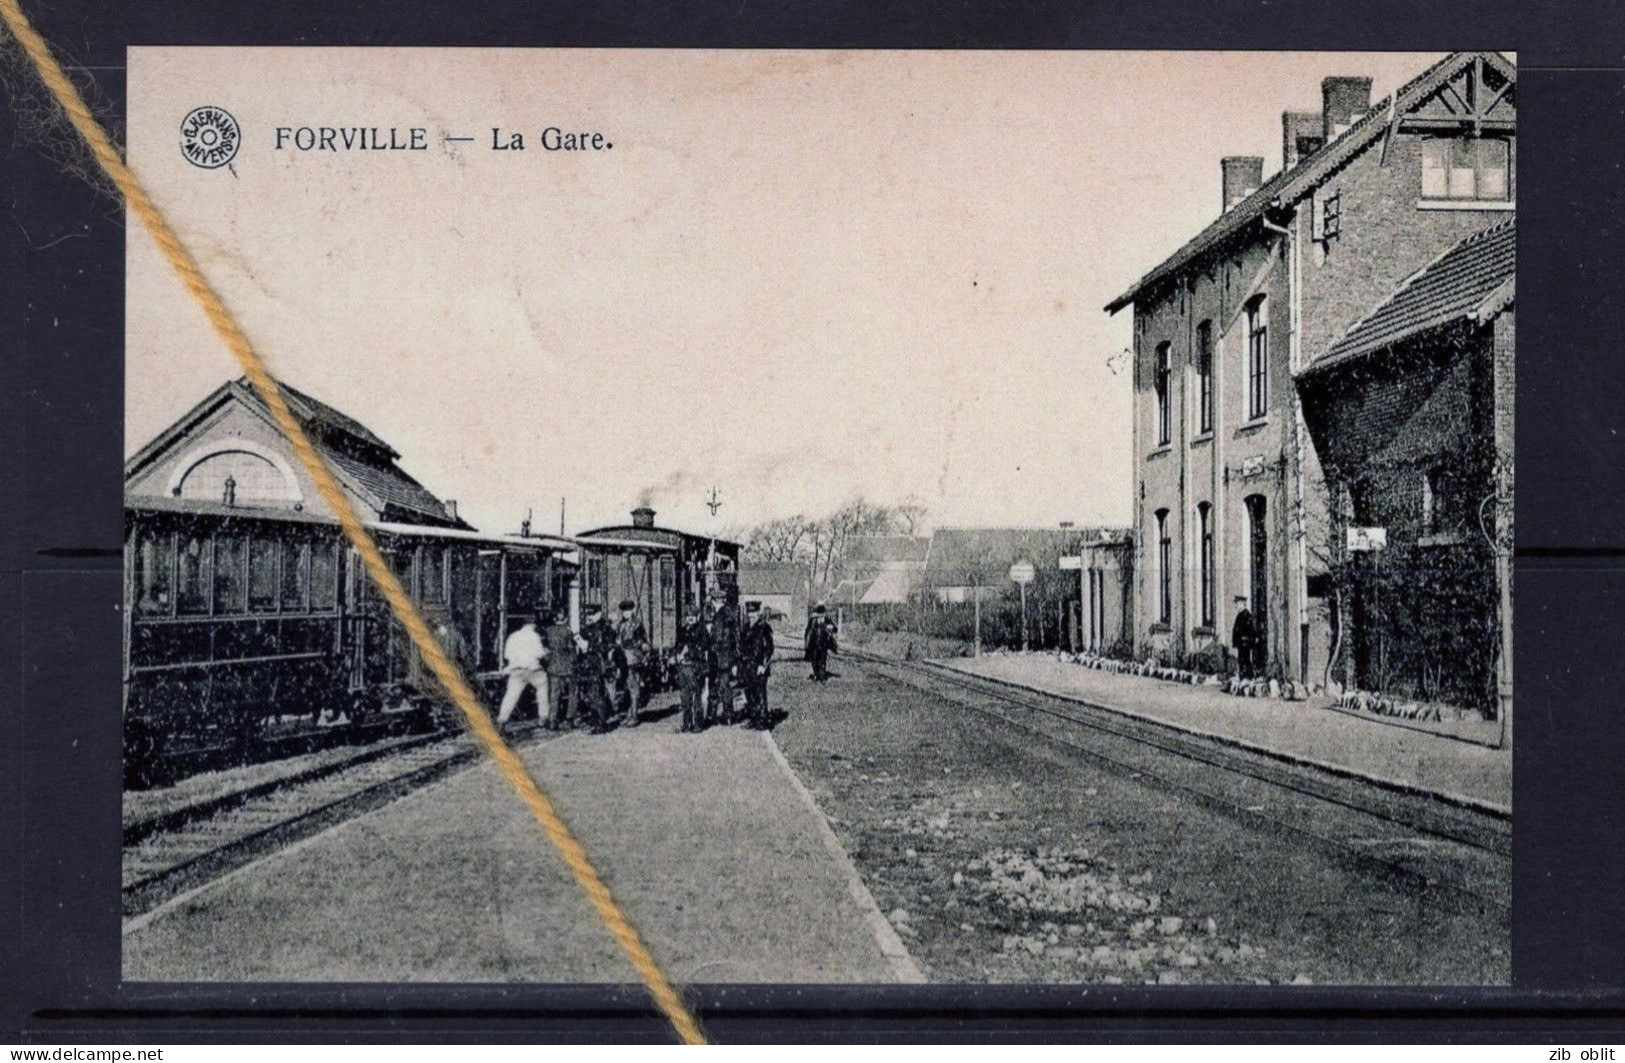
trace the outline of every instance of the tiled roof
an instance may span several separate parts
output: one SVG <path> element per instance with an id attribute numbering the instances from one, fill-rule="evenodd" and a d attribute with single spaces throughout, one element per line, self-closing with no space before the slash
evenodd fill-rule
<path id="1" fill-rule="evenodd" d="M 382 513 L 389 505 L 442 521 L 449 521 L 453 519 L 442 502 L 414 479 L 394 464 L 381 465 L 364 461 L 318 442 L 317 447 L 332 467 Z"/>
<path id="2" fill-rule="evenodd" d="M 307 428 L 314 426 L 340 432 L 388 453 L 391 458 L 397 458 L 401 455 L 358 421 L 313 397 L 279 381 L 279 387 L 291 409 L 305 424 Z M 245 377 L 238 381 L 245 387 L 250 387 Z"/>
<path id="3" fill-rule="evenodd" d="M 1005 583 L 1010 565 L 1019 561 L 1031 562 L 1040 569 L 1055 569 L 1062 554 L 1075 551 L 1079 543 L 1097 539 L 1099 529 L 1046 527 L 1032 528 L 996 528 L 939 528 L 933 536 L 927 568 L 932 583 L 939 586 L 970 586 L 973 573 L 980 577 L 983 587 Z"/>
<path id="4" fill-rule="evenodd" d="M 1284 205 L 1294 203 L 1368 147 L 1388 126 L 1390 113 L 1409 111 L 1435 92 L 1468 63 L 1479 58 L 1509 79 L 1516 76 L 1515 68 L 1495 52 L 1456 52 L 1435 64 L 1371 108 L 1347 130 L 1316 151 L 1300 159 L 1292 168 L 1282 170 L 1249 196 L 1223 214 L 1104 308 L 1111 314 L 1134 302 L 1139 293 L 1172 276 L 1261 217 L 1266 209 L 1278 201 Z"/>
<path id="5" fill-rule="evenodd" d="M 781 563 L 741 564 L 739 571 L 738 584 L 741 595 L 793 595 L 805 593 L 808 585 L 808 571 L 804 564 L 788 562 Z"/>
<path id="6" fill-rule="evenodd" d="M 859 536 L 850 540 L 847 547 L 847 564 L 857 566 L 872 566 L 901 562 L 924 563 L 930 546 L 929 536 L 882 535 L 878 536 Z"/>
<path id="7" fill-rule="evenodd" d="M 1515 274 L 1515 219 L 1510 218 L 1459 242 L 1405 282 L 1376 309 L 1358 322 L 1305 372 L 1314 372 L 1396 343 L 1424 331 L 1464 318 L 1487 320 L 1509 305 Z"/>

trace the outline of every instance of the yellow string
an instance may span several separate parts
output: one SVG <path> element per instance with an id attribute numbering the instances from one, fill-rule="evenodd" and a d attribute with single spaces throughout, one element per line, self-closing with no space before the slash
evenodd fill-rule
<path id="1" fill-rule="evenodd" d="M 262 359 L 127 165 L 16 0 L 0 0 L 0 16 L 33 62 L 41 78 L 135 214 L 140 217 L 161 250 L 230 349 L 340 522 L 346 537 L 361 556 L 366 569 L 435 676 L 464 715 L 467 724 L 561 854 L 608 929 L 624 949 L 660 1009 L 685 1044 L 707 1044 L 701 1028 L 618 905 L 581 846 L 515 752 L 501 736 L 458 668 L 446 654 L 371 538 L 349 500 L 285 402 Z"/>

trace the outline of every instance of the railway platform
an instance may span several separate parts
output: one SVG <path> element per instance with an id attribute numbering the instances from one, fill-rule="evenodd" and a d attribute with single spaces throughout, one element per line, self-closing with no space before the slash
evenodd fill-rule
<path id="1" fill-rule="evenodd" d="M 260 858 L 125 923 L 123 974 L 127 980 L 538 982 L 632 982 L 630 967 L 535 821 L 491 765 L 482 761 L 383 806 Z M 669 973 L 683 984 L 918 981 L 921 975 L 869 894 L 815 803 L 767 735 L 729 727 L 685 736 L 668 717 L 632 731 L 533 737 L 519 752 L 582 841 L 617 897 Z"/>
<path id="2" fill-rule="evenodd" d="M 1512 759 L 1510 750 L 1494 749 L 1473 736 L 1401 725 L 1378 717 L 1359 716 L 1328 709 L 1323 703 L 1237 698 L 1208 687 L 1193 687 L 1145 677 L 1121 675 L 1081 667 L 1048 654 L 1030 653 L 940 660 L 935 665 L 1066 699 L 1075 700 L 1184 731 L 1218 739 L 1294 762 L 1309 764 L 1403 790 L 1429 794 L 1459 804 L 1509 814 L 1512 806 Z"/>

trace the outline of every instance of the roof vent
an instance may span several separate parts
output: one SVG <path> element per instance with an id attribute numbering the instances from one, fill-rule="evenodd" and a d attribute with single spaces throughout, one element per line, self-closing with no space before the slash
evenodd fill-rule
<path id="1" fill-rule="evenodd" d="M 654 528 L 655 509 L 645 505 L 636 508 L 631 511 L 633 526 L 641 528 Z"/>

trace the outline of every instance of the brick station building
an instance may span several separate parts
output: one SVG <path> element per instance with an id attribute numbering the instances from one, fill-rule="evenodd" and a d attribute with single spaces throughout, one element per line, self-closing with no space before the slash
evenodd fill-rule
<path id="1" fill-rule="evenodd" d="M 1239 596 L 1265 625 L 1269 674 L 1299 681 L 1319 682 L 1333 648 L 1332 571 L 1336 563 L 1325 477 L 1294 381 L 1409 279 L 1459 242 L 1511 217 L 1515 202 L 1516 68 L 1495 52 L 1452 53 L 1373 106 L 1367 77 L 1331 77 L 1321 84 L 1321 112 L 1282 114 L 1282 169 L 1265 182 L 1261 157 L 1227 158 L 1220 163 L 1221 215 L 1107 306 L 1110 313 L 1134 307 L 1134 641 L 1137 654 L 1182 657 L 1228 642 Z"/>

